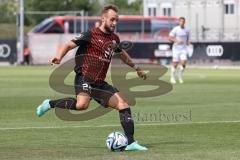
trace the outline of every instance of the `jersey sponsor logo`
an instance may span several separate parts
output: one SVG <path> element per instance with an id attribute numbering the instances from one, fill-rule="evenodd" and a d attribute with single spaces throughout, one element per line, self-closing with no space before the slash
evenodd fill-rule
<path id="1" fill-rule="evenodd" d="M 0 44 L 0 57 L 5 58 L 9 57 L 10 53 L 11 53 L 11 49 L 9 45 L 5 44 Z"/>
<path id="2" fill-rule="evenodd" d="M 108 47 L 106 51 L 105 49 L 105 54 L 104 55 L 107 60 L 110 60 L 112 56 L 114 53 L 113 49 L 109 48 Z"/>
<path id="3" fill-rule="evenodd" d="M 102 58 L 103 57 L 98 57 L 98 59 L 104 62 L 110 63 L 112 61 L 110 59 Z"/>
<path id="4" fill-rule="evenodd" d="M 223 46 L 221 45 L 208 45 L 206 49 L 206 52 L 209 57 L 221 57 L 223 55 L 224 51 Z"/>
<path id="5" fill-rule="evenodd" d="M 117 44 L 115 40 L 111 40 L 113 41 L 109 41 L 105 43 L 103 47 L 104 51 L 104 57 L 101 58 L 105 60 L 103 61 L 107 61 L 110 62 L 113 55 L 114 55 L 114 51 L 117 46 Z"/>

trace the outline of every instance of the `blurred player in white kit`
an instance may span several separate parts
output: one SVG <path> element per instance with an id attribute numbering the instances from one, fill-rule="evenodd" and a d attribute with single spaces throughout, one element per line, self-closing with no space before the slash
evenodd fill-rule
<path id="1" fill-rule="evenodd" d="M 179 20 L 179 25 L 173 28 L 171 32 L 169 34 L 169 41 L 173 43 L 174 43 L 172 49 L 173 56 L 172 60 L 171 75 L 170 81 L 172 84 L 176 84 L 176 72 L 178 65 L 179 67 L 178 77 L 179 83 L 183 83 L 183 73 L 186 66 L 187 60 L 188 49 L 188 45 L 190 45 L 189 36 L 189 31 L 185 26 L 185 19 L 184 17 L 180 17 Z"/>

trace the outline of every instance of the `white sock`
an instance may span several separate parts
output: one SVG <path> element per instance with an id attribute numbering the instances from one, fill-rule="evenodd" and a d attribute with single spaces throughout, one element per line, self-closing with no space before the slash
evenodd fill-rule
<path id="1" fill-rule="evenodd" d="M 183 76 L 184 70 L 185 69 L 181 64 L 179 67 L 179 75 L 178 73 L 179 80 L 183 80 Z"/>
<path id="2" fill-rule="evenodd" d="M 175 80 L 176 74 L 176 69 L 173 65 L 171 68 L 171 78 Z"/>

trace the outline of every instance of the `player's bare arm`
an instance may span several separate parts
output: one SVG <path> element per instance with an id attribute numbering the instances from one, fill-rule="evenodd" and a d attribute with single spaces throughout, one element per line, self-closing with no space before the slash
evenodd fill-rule
<path id="1" fill-rule="evenodd" d="M 131 58 L 128 53 L 124 50 L 123 49 L 120 55 L 120 58 L 123 62 L 136 70 L 139 77 L 143 78 L 145 80 L 147 78 L 147 74 L 139 67 L 136 66 L 133 62 Z"/>
<path id="2" fill-rule="evenodd" d="M 187 41 L 187 45 L 191 45 L 190 38 L 190 34 L 188 34 Z"/>
<path id="3" fill-rule="evenodd" d="M 54 58 L 50 59 L 49 58 L 49 63 L 52 64 L 60 64 L 61 61 L 64 56 L 71 50 L 77 47 L 77 46 L 74 42 L 70 41 L 66 43 L 65 43 L 63 47 L 57 54 Z"/>

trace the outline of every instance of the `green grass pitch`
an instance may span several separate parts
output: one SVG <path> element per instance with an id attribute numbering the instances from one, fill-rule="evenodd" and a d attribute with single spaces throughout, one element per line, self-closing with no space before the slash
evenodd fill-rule
<path id="1" fill-rule="evenodd" d="M 63 121 L 57 118 L 53 110 L 49 112 L 39 119 L 35 114 L 36 108 L 45 98 L 58 98 L 66 96 L 53 91 L 49 86 L 48 81 L 49 76 L 54 69 L 50 67 L 0 67 L 0 160 L 78 160 L 82 159 L 87 160 L 144 160 L 148 159 L 173 160 L 236 160 L 240 159 L 240 82 L 240 70 L 202 69 L 187 69 L 185 73 L 185 83 L 174 85 L 172 91 L 168 94 L 156 97 L 137 99 L 137 104 L 132 108 L 135 118 L 135 138 L 141 144 L 145 145 L 150 149 L 147 151 L 114 153 L 107 150 L 105 143 L 106 137 L 110 132 L 118 130 L 122 131 L 119 122 L 118 112 L 113 111 L 99 118 L 88 121 L 78 122 Z M 169 80 L 169 72 L 162 79 Z M 90 108 L 96 106 L 96 103 L 92 102 Z M 71 75 L 67 83 L 71 84 Z M 155 114 L 155 118 L 150 116 Z"/>

